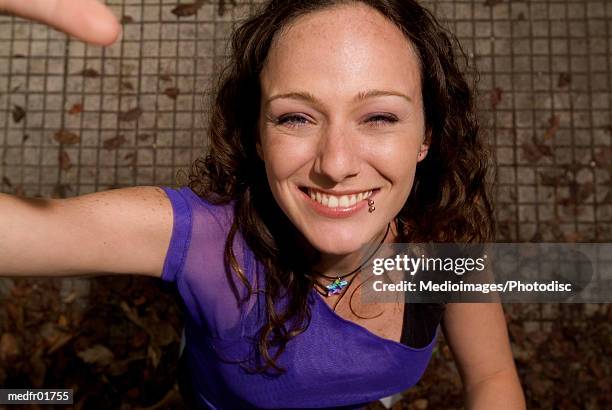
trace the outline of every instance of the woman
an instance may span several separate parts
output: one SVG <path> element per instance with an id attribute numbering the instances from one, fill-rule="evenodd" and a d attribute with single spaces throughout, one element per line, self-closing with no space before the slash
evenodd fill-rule
<path id="1" fill-rule="evenodd" d="M 424 372 L 436 340 L 435 331 L 440 320 L 464 380 L 467 408 L 525 408 L 510 349 L 502 310 L 499 304 L 404 305 L 362 304 L 354 296 L 358 271 L 368 262 L 359 255 L 364 243 L 421 242 L 485 242 L 492 239 L 492 211 L 484 186 L 487 158 L 479 141 L 470 92 L 452 55 L 452 43 L 430 14 L 413 1 L 365 1 L 273 1 L 237 29 L 232 40 L 233 57 L 220 82 L 211 116 L 208 152 L 191 169 L 189 186 L 181 189 L 146 187 L 113 190 L 64 200 L 23 201 L 9 196 L 0 196 L 0 226 L 9 236 L 0 252 L 0 274 L 49 274 L 126 273 L 150 275 L 175 282 L 186 306 L 186 345 L 183 357 L 194 406 L 205 408 L 359 408 L 371 401 L 400 392 L 415 384 Z M 33 8 L 26 10 L 12 9 L 82 36 L 83 31 Z M 114 39 L 110 22 L 105 36 L 86 38 L 104 44 Z M 20 260 L 19 250 L 26 241 L 34 253 Z M 47 248 L 46 239 L 52 236 L 62 251 Z M 48 236 L 32 235 L 33 225 Z M 82 7 L 65 1 L 65 7 Z"/>

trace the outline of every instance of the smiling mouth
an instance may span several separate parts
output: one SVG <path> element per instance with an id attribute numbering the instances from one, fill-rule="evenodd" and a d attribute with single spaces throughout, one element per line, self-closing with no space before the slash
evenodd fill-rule
<path id="1" fill-rule="evenodd" d="M 366 200 L 371 197 L 374 192 L 378 190 L 378 189 L 369 190 L 350 194 L 336 195 L 319 191 L 315 189 L 307 187 L 301 187 L 300 190 L 310 197 L 312 200 L 317 202 L 325 207 L 333 209 L 340 208 L 349 208 L 354 206 L 361 201 Z"/>

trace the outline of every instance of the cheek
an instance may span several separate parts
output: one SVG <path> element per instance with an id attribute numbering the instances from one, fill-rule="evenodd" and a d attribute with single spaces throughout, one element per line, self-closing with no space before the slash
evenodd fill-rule
<path id="1" fill-rule="evenodd" d="M 262 139 L 262 149 L 269 181 L 272 186 L 299 174 L 301 169 L 309 162 L 311 156 L 309 147 L 305 144 L 286 136 L 267 136 Z"/>

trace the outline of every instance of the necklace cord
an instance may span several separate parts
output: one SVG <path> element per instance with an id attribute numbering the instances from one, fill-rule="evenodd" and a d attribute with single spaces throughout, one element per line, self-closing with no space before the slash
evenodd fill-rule
<path id="1" fill-rule="evenodd" d="M 334 280 L 337 279 L 342 279 L 355 273 L 362 269 L 378 251 L 382 246 L 389 232 L 391 223 L 389 223 L 386 230 L 385 234 L 380 242 L 377 246 L 375 250 L 365 259 L 363 263 L 358 266 L 357 268 L 350 272 L 343 275 L 338 275 L 331 277 L 315 271 L 314 274 L 321 276 L 325 278 Z M 307 275 L 314 276 L 308 272 Z"/>

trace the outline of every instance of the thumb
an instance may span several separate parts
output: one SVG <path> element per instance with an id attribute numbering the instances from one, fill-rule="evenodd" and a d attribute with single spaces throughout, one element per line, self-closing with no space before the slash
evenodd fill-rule
<path id="1" fill-rule="evenodd" d="M 97 0 L 0 0 L 0 9 L 21 17 L 44 23 L 86 42 L 101 45 L 110 45 L 118 39 L 121 32 L 121 27 L 117 19 L 109 9 Z"/>

